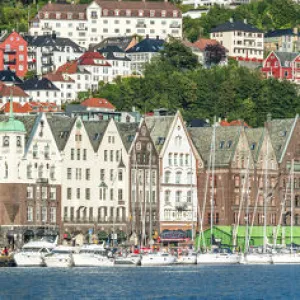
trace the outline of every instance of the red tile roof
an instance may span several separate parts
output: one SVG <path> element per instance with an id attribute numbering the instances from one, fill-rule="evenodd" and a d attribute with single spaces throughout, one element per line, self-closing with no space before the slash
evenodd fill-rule
<path id="1" fill-rule="evenodd" d="M 215 45 L 219 44 L 219 42 L 213 39 L 209 39 L 202 38 L 198 39 L 195 43 L 194 41 L 193 46 L 197 48 L 202 51 L 205 50 L 206 46 L 211 45 Z"/>
<path id="2" fill-rule="evenodd" d="M 219 125 L 223 127 L 232 126 L 242 126 L 251 128 L 250 127 L 245 121 L 238 120 L 234 120 L 230 122 L 227 121 L 227 120 L 223 120 L 219 122 Z"/>
<path id="3" fill-rule="evenodd" d="M 23 114 L 33 112 L 55 112 L 59 111 L 57 105 L 54 103 L 31 102 L 28 102 L 23 105 L 19 103 L 15 102 L 13 102 L 13 112 L 16 113 Z M 4 112 L 5 113 L 9 113 L 10 109 L 10 103 L 8 102 L 2 106 L 0 110 Z"/>
<path id="4" fill-rule="evenodd" d="M 77 60 L 72 60 L 74 61 L 70 61 L 61 66 L 57 69 L 56 73 L 62 73 L 73 74 L 77 73 L 78 65 L 78 64 Z"/>
<path id="5" fill-rule="evenodd" d="M 50 73 L 43 76 L 44 77 L 53 82 L 76 82 L 68 76 L 65 76 L 61 73 Z"/>
<path id="6" fill-rule="evenodd" d="M 115 106 L 112 105 L 107 99 L 101 98 L 90 98 L 85 100 L 80 104 L 83 106 L 97 108 L 103 108 L 115 110 Z"/>
<path id="7" fill-rule="evenodd" d="M 111 66 L 106 60 L 104 56 L 98 52 L 86 51 L 80 58 L 79 56 L 78 63 L 80 65 L 87 65 L 104 66 Z"/>
<path id="8" fill-rule="evenodd" d="M 12 95 L 14 97 L 21 97 L 25 98 L 30 96 L 29 95 L 23 91 L 20 87 L 16 86 L 9 86 L 5 84 L 2 82 L 0 82 L 0 96 L 3 97 L 8 97 Z"/>

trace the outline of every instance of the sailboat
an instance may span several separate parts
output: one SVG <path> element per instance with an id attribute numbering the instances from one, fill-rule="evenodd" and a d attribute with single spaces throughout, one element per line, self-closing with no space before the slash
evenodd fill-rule
<path id="1" fill-rule="evenodd" d="M 267 201 L 272 197 L 273 193 L 268 193 L 268 169 L 269 149 L 269 145 L 268 136 L 267 139 L 266 151 L 265 170 L 265 182 L 264 203 L 264 218 L 263 237 L 264 235 L 263 249 L 262 253 L 258 252 L 259 253 L 249 253 L 247 250 L 242 258 L 241 257 L 240 263 L 245 264 L 271 264 L 272 262 L 272 254 L 268 252 L 267 245 L 268 241 L 267 236 Z M 248 237 L 247 235 L 246 247 L 247 249 L 248 241 Z"/>
<path id="2" fill-rule="evenodd" d="M 212 248 L 210 252 L 204 253 L 199 253 L 197 256 L 197 264 L 235 264 L 239 263 L 239 255 L 231 252 L 230 248 Z M 213 230 L 214 208 L 214 188 L 215 166 L 215 151 L 216 129 L 216 123 L 214 119 L 213 132 L 211 146 L 211 150 L 210 154 L 208 170 L 211 168 L 211 179 L 212 177 L 211 186 L 211 197 L 210 201 L 211 207 L 210 221 L 211 233 L 211 246 L 213 245 L 214 239 Z M 203 208 L 203 213 L 202 217 L 200 221 L 203 222 L 206 201 L 204 201 Z M 206 180 L 209 180 L 209 170 L 208 173 Z M 202 224 L 201 227 L 202 229 Z"/>
<path id="3" fill-rule="evenodd" d="M 291 169 L 289 180 L 289 185 L 291 188 L 291 199 L 290 203 L 291 207 L 290 206 L 291 212 L 290 227 L 291 233 L 290 242 L 291 246 L 290 249 L 285 248 L 281 249 L 279 253 L 274 253 L 272 256 L 272 262 L 275 264 L 300 264 L 300 254 L 295 252 L 293 248 L 293 234 L 294 212 L 294 160 L 292 160 Z M 283 212 L 284 204 L 283 206 L 282 204 L 282 214 Z M 286 201 L 286 196 L 285 199 Z M 281 224 L 281 219 L 280 222 Z"/>

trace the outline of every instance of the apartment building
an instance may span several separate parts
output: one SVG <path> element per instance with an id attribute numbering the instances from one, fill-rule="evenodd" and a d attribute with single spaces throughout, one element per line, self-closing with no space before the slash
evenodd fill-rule
<path id="1" fill-rule="evenodd" d="M 70 38 L 80 46 L 87 47 L 91 44 L 97 44 L 107 37 L 130 36 L 137 34 L 143 37 L 149 36 L 154 38 L 158 35 L 165 40 L 169 35 L 178 38 L 182 38 L 182 20 L 181 11 L 174 5 L 166 1 L 162 2 L 132 1 L 107 1 L 97 0 L 88 5 L 84 4 L 55 4 L 50 2 L 39 10 L 38 14 L 31 22 L 29 31 L 30 35 L 35 35 L 52 34 L 54 31 L 58 37 Z"/>
<path id="2" fill-rule="evenodd" d="M 247 20 L 241 21 L 235 21 L 231 18 L 230 21 L 220 25 L 211 30 L 210 38 L 216 40 L 223 46 L 228 50 L 228 56 L 242 60 L 250 60 L 259 61 L 263 59 L 264 43 L 264 36 L 262 31 L 252 25 L 247 23 Z"/>

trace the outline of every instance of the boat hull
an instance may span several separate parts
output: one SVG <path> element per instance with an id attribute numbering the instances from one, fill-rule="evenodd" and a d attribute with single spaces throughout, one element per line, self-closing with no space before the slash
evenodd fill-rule
<path id="1" fill-rule="evenodd" d="M 176 258 L 174 257 L 159 257 L 155 258 L 143 257 L 141 261 L 141 266 L 160 266 L 171 265 L 175 264 L 176 260 Z"/>
<path id="2" fill-rule="evenodd" d="M 300 264 L 300 255 L 298 254 L 273 254 L 272 256 L 272 260 L 273 264 Z"/>
<path id="3" fill-rule="evenodd" d="M 182 256 L 184 257 L 180 257 L 177 262 L 179 264 L 197 264 L 197 256 Z"/>
<path id="4" fill-rule="evenodd" d="M 71 257 L 45 257 L 44 260 L 45 264 L 47 267 L 58 268 L 68 268 L 73 266 L 73 261 Z"/>
<path id="5" fill-rule="evenodd" d="M 271 264 L 272 262 L 272 256 L 269 254 L 250 254 L 243 256 L 240 261 L 241 264 Z"/>
<path id="6" fill-rule="evenodd" d="M 238 254 L 227 254 L 219 253 L 215 254 L 205 253 L 203 254 L 199 254 L 197 257 L 197 264 L 238 264 L 240 259 Z"/>
<path id="7" fill-rule="evenodd" d="M 15 262 L 18 267 L 40 267 L 45 266 L 43 258 L 41 255 L 37 254 L 34 255 L 26 253 L 16 253 L 14 256 L 14 258 Z"/>
<path id="8" fill-rule="evenodd" d="M 94 255 L 92 256 L 88 256 L 80 254 L 74 254 L 73 256 L 74 266 L 77 267 L 105 267 L 114 266 L 114 260 L 101 256 Z"/>
<path id="9" fill-rule="evenodd" d="M 137 266 L 141 265 L 141 259 L 139 258 L 133 259 L 135 258 L 116 258 L 115 261 L 115 265 L 118 266 Z"/>

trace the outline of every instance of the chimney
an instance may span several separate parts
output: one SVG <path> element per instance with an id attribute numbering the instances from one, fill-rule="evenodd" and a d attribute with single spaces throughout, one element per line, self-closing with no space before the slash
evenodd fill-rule
<path id="1" fill-rule="evenodd" d="M 233 18 L 231 18 L 229 19 L 230 23 L 233 23 Z"/>
<path id="2" fill-rule="evenodd" d="M 244 24 L 248 24 L 247 21 L 247 19 L 244 19 Z"/>

